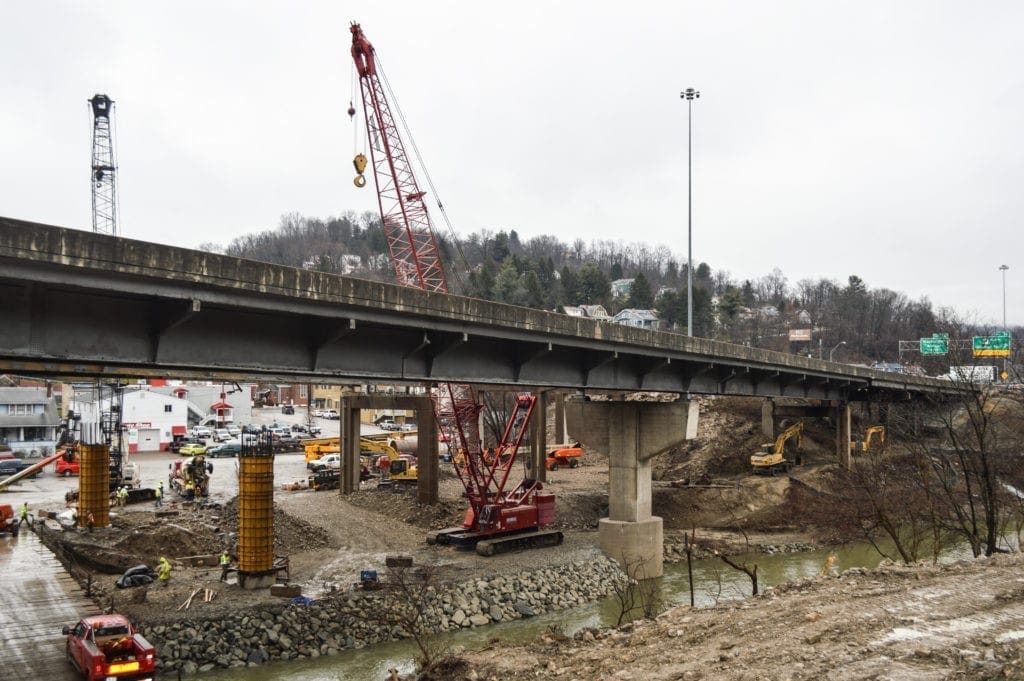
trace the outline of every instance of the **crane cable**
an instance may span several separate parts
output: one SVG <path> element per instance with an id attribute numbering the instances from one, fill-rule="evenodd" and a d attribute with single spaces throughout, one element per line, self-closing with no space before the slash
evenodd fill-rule
<path id="1" fill-rule="evenodd" d="M 399 120 L 429 187 L 434 197 L 462 263 L 463 267 L 469 268 L 468 260 L 464 252 L 460 241 L 446 211 L 420 152 L 396 97 L 384 72 L 379 55 L 375 53 L 377 71 L 397 114 Z M 464 284 L 457 268 L 453 268 L 456 281 L 465 290 Z"/>

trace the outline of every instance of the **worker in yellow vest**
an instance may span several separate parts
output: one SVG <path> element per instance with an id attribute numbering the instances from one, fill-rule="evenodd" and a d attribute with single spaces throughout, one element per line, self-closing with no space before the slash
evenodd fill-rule
<path id="1" fill-rule="evenodd" d="M 171 565 L 165 557 L 161 556 L 159 560 L 157 571 L 158 573 L 158 578 L 161 585 L 166 587 L 169 582 L 171 571 Z"/>

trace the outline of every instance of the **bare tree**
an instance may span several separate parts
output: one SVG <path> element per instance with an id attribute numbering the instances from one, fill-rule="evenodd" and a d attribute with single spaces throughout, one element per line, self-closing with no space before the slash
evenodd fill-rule
<path id="1" fill-rule="evenodd" d="M 654 619 L 663 609 L 658 582 L 654 579 L 645 578 L 647 559 L 639 556 L 625 556 L 623 568 L 626 577 L 613 588 L 613 596 L 616 600 L 618 613 L 616 627 L 621 626 L 624 622 L 635 618 L 634 613 L 639 612 L 639 616 L 649 619 Z"/>

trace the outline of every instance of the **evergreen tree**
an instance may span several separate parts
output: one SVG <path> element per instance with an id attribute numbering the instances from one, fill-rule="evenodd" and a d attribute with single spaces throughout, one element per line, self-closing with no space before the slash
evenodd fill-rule
<path id="1" fill-rule="evenodd" d="M 606 300 L 610 292 L 610 283 L 608 278 L 595 263 L 587 262 L 578 270 L 578 298 L 581 304 L 598 304 Z"/>
<path id="2" fill-rule="evenodd" d="M 507 256 L 494 282 L 493 292 L 495 301 L 504 303 L 521 305 L 525 296 L 525 291 L 520 281 L 520 274 L 515 266 L 513 258 Z"/>
<path id="3" fill-rule="evenodd" d="M 575 270 L 566 266 L 561 269 L 561 281 L 564 298 L 563 304 L 567 304 L 572 306 L 576 306 L 580 304 L 579 279 Z"/>
<path id="4" fill-rule="evenodd" d="M 524 275 L 523 280 L 523 287 L 525 290 L 525 296 L 522 304 L 529 307 L 538 308 L 545 307 L 546 299 L 545 293 L 537 273 L 531 270 Z"/>
<path id="5" fill-rule="evenodd" d="M 720 311 L 730 319 L 735 318 L 740 308 L 744 307 L 744 298 L 742 293 L 734 287 L 728 287 L 719 300 L 718 307 Z M 748 280 L 747 284 L 751 283 Z"/>
<path id="6" fill-rule="evenodd" d="M 618 262 L 614 262 L 611 267 L 609 274 L 609 278 L 613 281 L 623 278 L 623 270 L 621 264 Z"/>
<path id="7" fill-rule="evenodd" d="M 643 309 L 651 309 L 653 306 L 653 294 L 651 286 L 644 274 L 640 272 L 635 275 L 628 300 L 628 306 L 632 308 Z"/>

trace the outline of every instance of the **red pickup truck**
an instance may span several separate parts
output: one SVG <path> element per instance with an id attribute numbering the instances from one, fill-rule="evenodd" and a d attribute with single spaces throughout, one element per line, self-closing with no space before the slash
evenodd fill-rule
<path id="1" fill-rule="evenodd" d="M 113 679 L 120 681 L 153 681 L 155 665 L 155 649 L 134 627 L 124 615 L 109 614 L 85 617 L 73 627 L 63 627 L 63 633 L 67 638 L 66 650 L 68 659 L 87 681 L 102 681 Z"/>
<path id="2" fill-rule="evenodd" d="M 79 475 L 80 469 L 78 456 L 76 450 L 68 449 L 55 463 L 55 473 L 59 476 L 67 477 Z"/>

